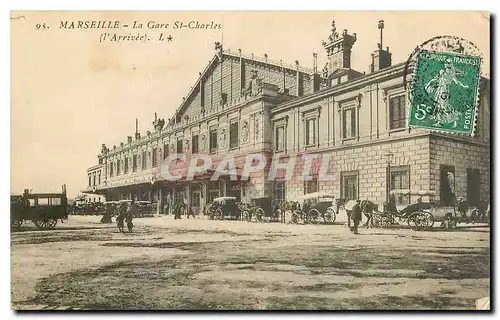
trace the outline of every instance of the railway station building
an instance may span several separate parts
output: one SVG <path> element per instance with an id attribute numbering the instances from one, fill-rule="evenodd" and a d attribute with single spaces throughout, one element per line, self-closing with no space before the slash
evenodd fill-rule
<path id="1" fill-rule="evenodd" d="M 299 195 L 319 191 L 350 199 L 367 199 L 379 203 L 385 202 L 389 189 L 431 190 L 436 194 L 432 200 L 449 206 L 453 198 L 462 196 L 471 204 L 490 201 L 490 80 L 485 78 L 480 79 L 480 96 L 475 133 L 472 137 L 410 129 L 407 125 L 407 96 L 404 77 L 413 68 L 404 62 L 393 64 L 390 50 L 380 44 L 367 59 L 368 71 L 361 72 L 351 68 L 351 53 L 359 36 L 344 30 L 340 33 L 332 23 L 331 35 L 321 45 L 327 53 L 326 66 L 318 71 L 317 55 L 313 55 L 313 68 L 306 68 L 297 61 L 291 64 L 246 54 L 239 50 L 226 50 L 217 42 L 212 60 L 172 116 L 166 121 L 155 114 L 150 131 L 143 135 L 137 131 L 117 145 L 102 144 L 97 164 L 87 169 L 88 187 L 82 192 L 103 195 L 109 200 L 130 199 L 153 201 L 163 206 L 167 194 L 183 198 L 196 214 L 208 203 L 217 196 L 234 196 L 245 202 L 257 197 L 271 196 L 279 200 L 292 200 Z M 198 154 L 210 155 L 212 162 L 211 167 L 193 179 L 187 179 L 185 172 L 189 161 L 165 161 L 173 153 L 185 155 L 188 159 Z M 308 157 L 317 158 L 310 162 L 309 179 L 291 179 L 285 175 L 286 170 L 276 170 L 276 179 L 267 179 L 272 169 L 271 158 L 286 163 L 294 159 L 293 176 L 299 176 L 308 162 Z M 236 179 L 220 173 L 215 181 L 211 177 L 219 162 L 229 155 L 235 159 Z M 252 172 L 247 176 L 241 174 L 248 154 L 262 154 L 267 160 L 261 170 Z M 165 179 L 165 166 L 181 175 L 174 181 Z M 320 179 L 321 164 L 326 158 L 329 179 Z M 414 201 L 408 197 L 398 197 L 399 205 Z"/>

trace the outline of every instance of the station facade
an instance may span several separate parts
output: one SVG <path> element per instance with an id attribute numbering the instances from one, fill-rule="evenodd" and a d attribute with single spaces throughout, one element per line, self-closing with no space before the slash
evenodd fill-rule
<path id="1" fill-rule="evenodd" d="M 273 60 L 223 49 L 221 44 L 216 43 L 214 57 L 168 122 L 155 115 L 152 128 L 144 137 L 137 131 L 117 146 L 109 147 L 102 145 L 97 164 L 87 170 L 88 186 L 83 192 L 105 195 L 108 200 L 131 199 L 153 201 L 163 207 L 167 194 L 183 198 L 196 214 L 208 203 L 217 196 L 234 196 L 245 202 L 257 197 L 271 196 L 279 200 L 292 200 L 301 195 L 313 192 L 325 192 L 347 199 L 367 199 L 380 203 L 386 200 L 388 191 L 394 189 L 429 190 L 436 194 L 431 200 L 450 206 L 454 197 L 462 196 L 471 204 L 490 201 L 490 81 L 482 77 L 475 137 L 469 137 L 411 129 L 407 125 L 407 95 L 404 78 L 413 68 L 404 63 L 392 64 L 391 52 L 380 43 L 371 56 L 368 73 L 351 69 L 351 52 L 358 36 L 345 30 L 338 32 L 333 22 L 330 36 L 322 44 L 327 53 L 326 66 L 319 72 L 317 66 L 317 56 L 313 54 L 314 64 L 312 69 L 301 66 L 297 60 L 294 65 Z M 210 155 L 212 163 L 206 174 L 197 176 L 194 180 L 186 179 L 185 173 L 190 161 L 165 161 L 173 153 L 186 155 L 186 160 L 198 154 Z M 283 164 L 293 160 L 294 177 L 301 176 L 307 157 L 316 157 L 311 166 L 308 180 L 285 177 L 284 170 L 278 170 L 276 179 L 268 179 L 271 159 L 278 157 Z M 222 174 L 215 182 L 210 179 L 219 162 L 229 155 L 235 159 L 238 175 L 236 180 Z M 248 154 L 263 154 L 268 161 L 261 171 L 252 172 L 247 178 L 241 175 Z M 325 180 L 320 178 L 320 164 L 327 158 L 328 175 L 334 178 Z M 172 172 L 178 172 L 181 178 L 175 181 L 166 180 L 164 173 L 166 166 Z M 408 197 L 398 197 L 398 203 L 403 204 L 413 201 Z"/>

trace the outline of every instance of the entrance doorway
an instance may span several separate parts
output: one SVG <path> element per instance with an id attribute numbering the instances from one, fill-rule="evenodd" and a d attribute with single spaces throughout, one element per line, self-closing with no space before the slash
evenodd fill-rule
<path id="1" fill-rule="evenodd" d="M 456 198 L 455 189 L 455 167 L 446 165 L 440 165 L 440 201 L 441 205 L 446 206 L 453 206 L 455 202 L 455 196 Z"/>
<path id="2" fill-rule="evenodd" d="M 467 173 L 467 201 L 470 207 L 471 206 L 479 206 L 480 204 L 480 185 L 481 187 L 480 178 L 480 169 L 468 168 Z"/>
<path id="3" fill-rule="evenodd" d="M 201 191 L 199 187 L 197 188 L 192 188 L 191 191 L 190 205 L 192 210 L 195 215 L 197 215 L 200 213 L 201 207 Z"/>

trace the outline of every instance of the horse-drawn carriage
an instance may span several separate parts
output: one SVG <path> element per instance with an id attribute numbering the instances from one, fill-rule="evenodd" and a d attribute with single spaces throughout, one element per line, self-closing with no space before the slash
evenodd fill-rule
<path id="1" fill-rule="evenodd" d="M 51 229 L 55 227 L 59 219 L 63 219 L 68 217 L 69 209 L 65 184 L 62 188 L 62 193 L 39 193 L 35 194 L 31 193 L 26 189 L 22 195 L 15 195 L 11 196 L 11 227 L 18 228 L 22 225 L 24 221 L 32 221 L 38 229 Z"/>
<path id="2" fill-rule="evenodd" d="M 152 216 L 156 213 L 155 206 L 149 201 L 136 201 L 137 213 L 137 217 L 145 217 Z"/>
<path id="3" fill-rule="evenodd" d="M 377 227 L 387 227 L 396 224 L 396 217 L 401 222 L 406 222 L 411 229 L 416 230 L 426 230 L 432 228 L 436 219 L 443 221 L 449 208 L 435 206 L 430 200 L 425 202 L 421 199 L 424 197 L 431 197 L 435 195 L 435 192 L 426 190 L 416 191 L 405 189 L 394 189 L 389 194 L 389 202 L 385 204 L 383 213 L 377 212 L 373 215 L 372 222 L 372 226 Z M 412 196 L 417 196 L 418 198 L 416 203 L 398 207 L 396 204 L 396 197 Z M 450 209 L 454 211 L 454 207 Z"/>
<path id="4" fill-rule="evenodd" d="M 250 222 L 254 219 L 258 222 L 276 222 L 280 221 L 281 217 L 282 211 L 278 202 L 273 201 L 271 197 L 261 197 L 259 198 L 253 198 L 251 204 L 242 205 L 240 206 L 242 213 L 243 219 Z"/>
<path id="5" fill-rule="evenodd" d="M 326 223 L 332 223 L 336 220 L 336 216 L 338 212 L 338 208 L 336 198 L 334 195 L 320 192 L 315 192 L 299 197 L 296 202 L 298 205 L 291 215 L 291 223 L 299 223 L 300 220 L 306 223 L 318 224 L 322 220 Z"/>
<path id="6" fill-rule="evenodd" d="M 76 203 L 72 206 L 71 211 L 73 215 L 97 215 L 102 214 L 105 210 L 105 204 L 101 202 L 80 202 Z"/>
<path id="7" fill-rule="evenodd" d="M 214 199 L 208 208 L 208 215 L 211 220 L 223 220 L 227 219 L 234 220 L 239 220 L 241 217 L 241 212 L 239 207 L 237 203 L 237 197 L 219 197 Z"/>

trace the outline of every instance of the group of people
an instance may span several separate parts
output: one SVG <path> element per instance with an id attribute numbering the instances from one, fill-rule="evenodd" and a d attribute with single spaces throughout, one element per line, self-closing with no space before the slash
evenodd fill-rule
<path id="1" fill-rule="evenodd" d="M 131 232 L 133 231 L 133 219 L 137 212 L 137 206 L 134 200 L 129 202 L 123 202 L 117 207 L 111 204 L 107 204 L 105 213 L 101 219 L 101 223 L 112 223 L 112 216 L 117 215 L 116 222 L 117 222 L 117 226 L 120 232 L 124 232 L 124 222 L 128 223 L 127 224 L 128 231 Z"/>
<path id="2" fill-rule="evenodd" d="M 174 217 L 175 220 L 180 219 L 181 219 L 182 214 L 185 212 L 187 216 L 188 220 L 189 219 L 191 215 L 194 219 L 195 218 L 194 213 L 191 207 L 188 207 L 185 202 L 183 197 L 179 197 L 173 198 L 172 197 L 170 193 L 168 193 L 165 198 L 165 204 L 163 210 L 163 214 L 168 214 L 173 213 Z"/>

